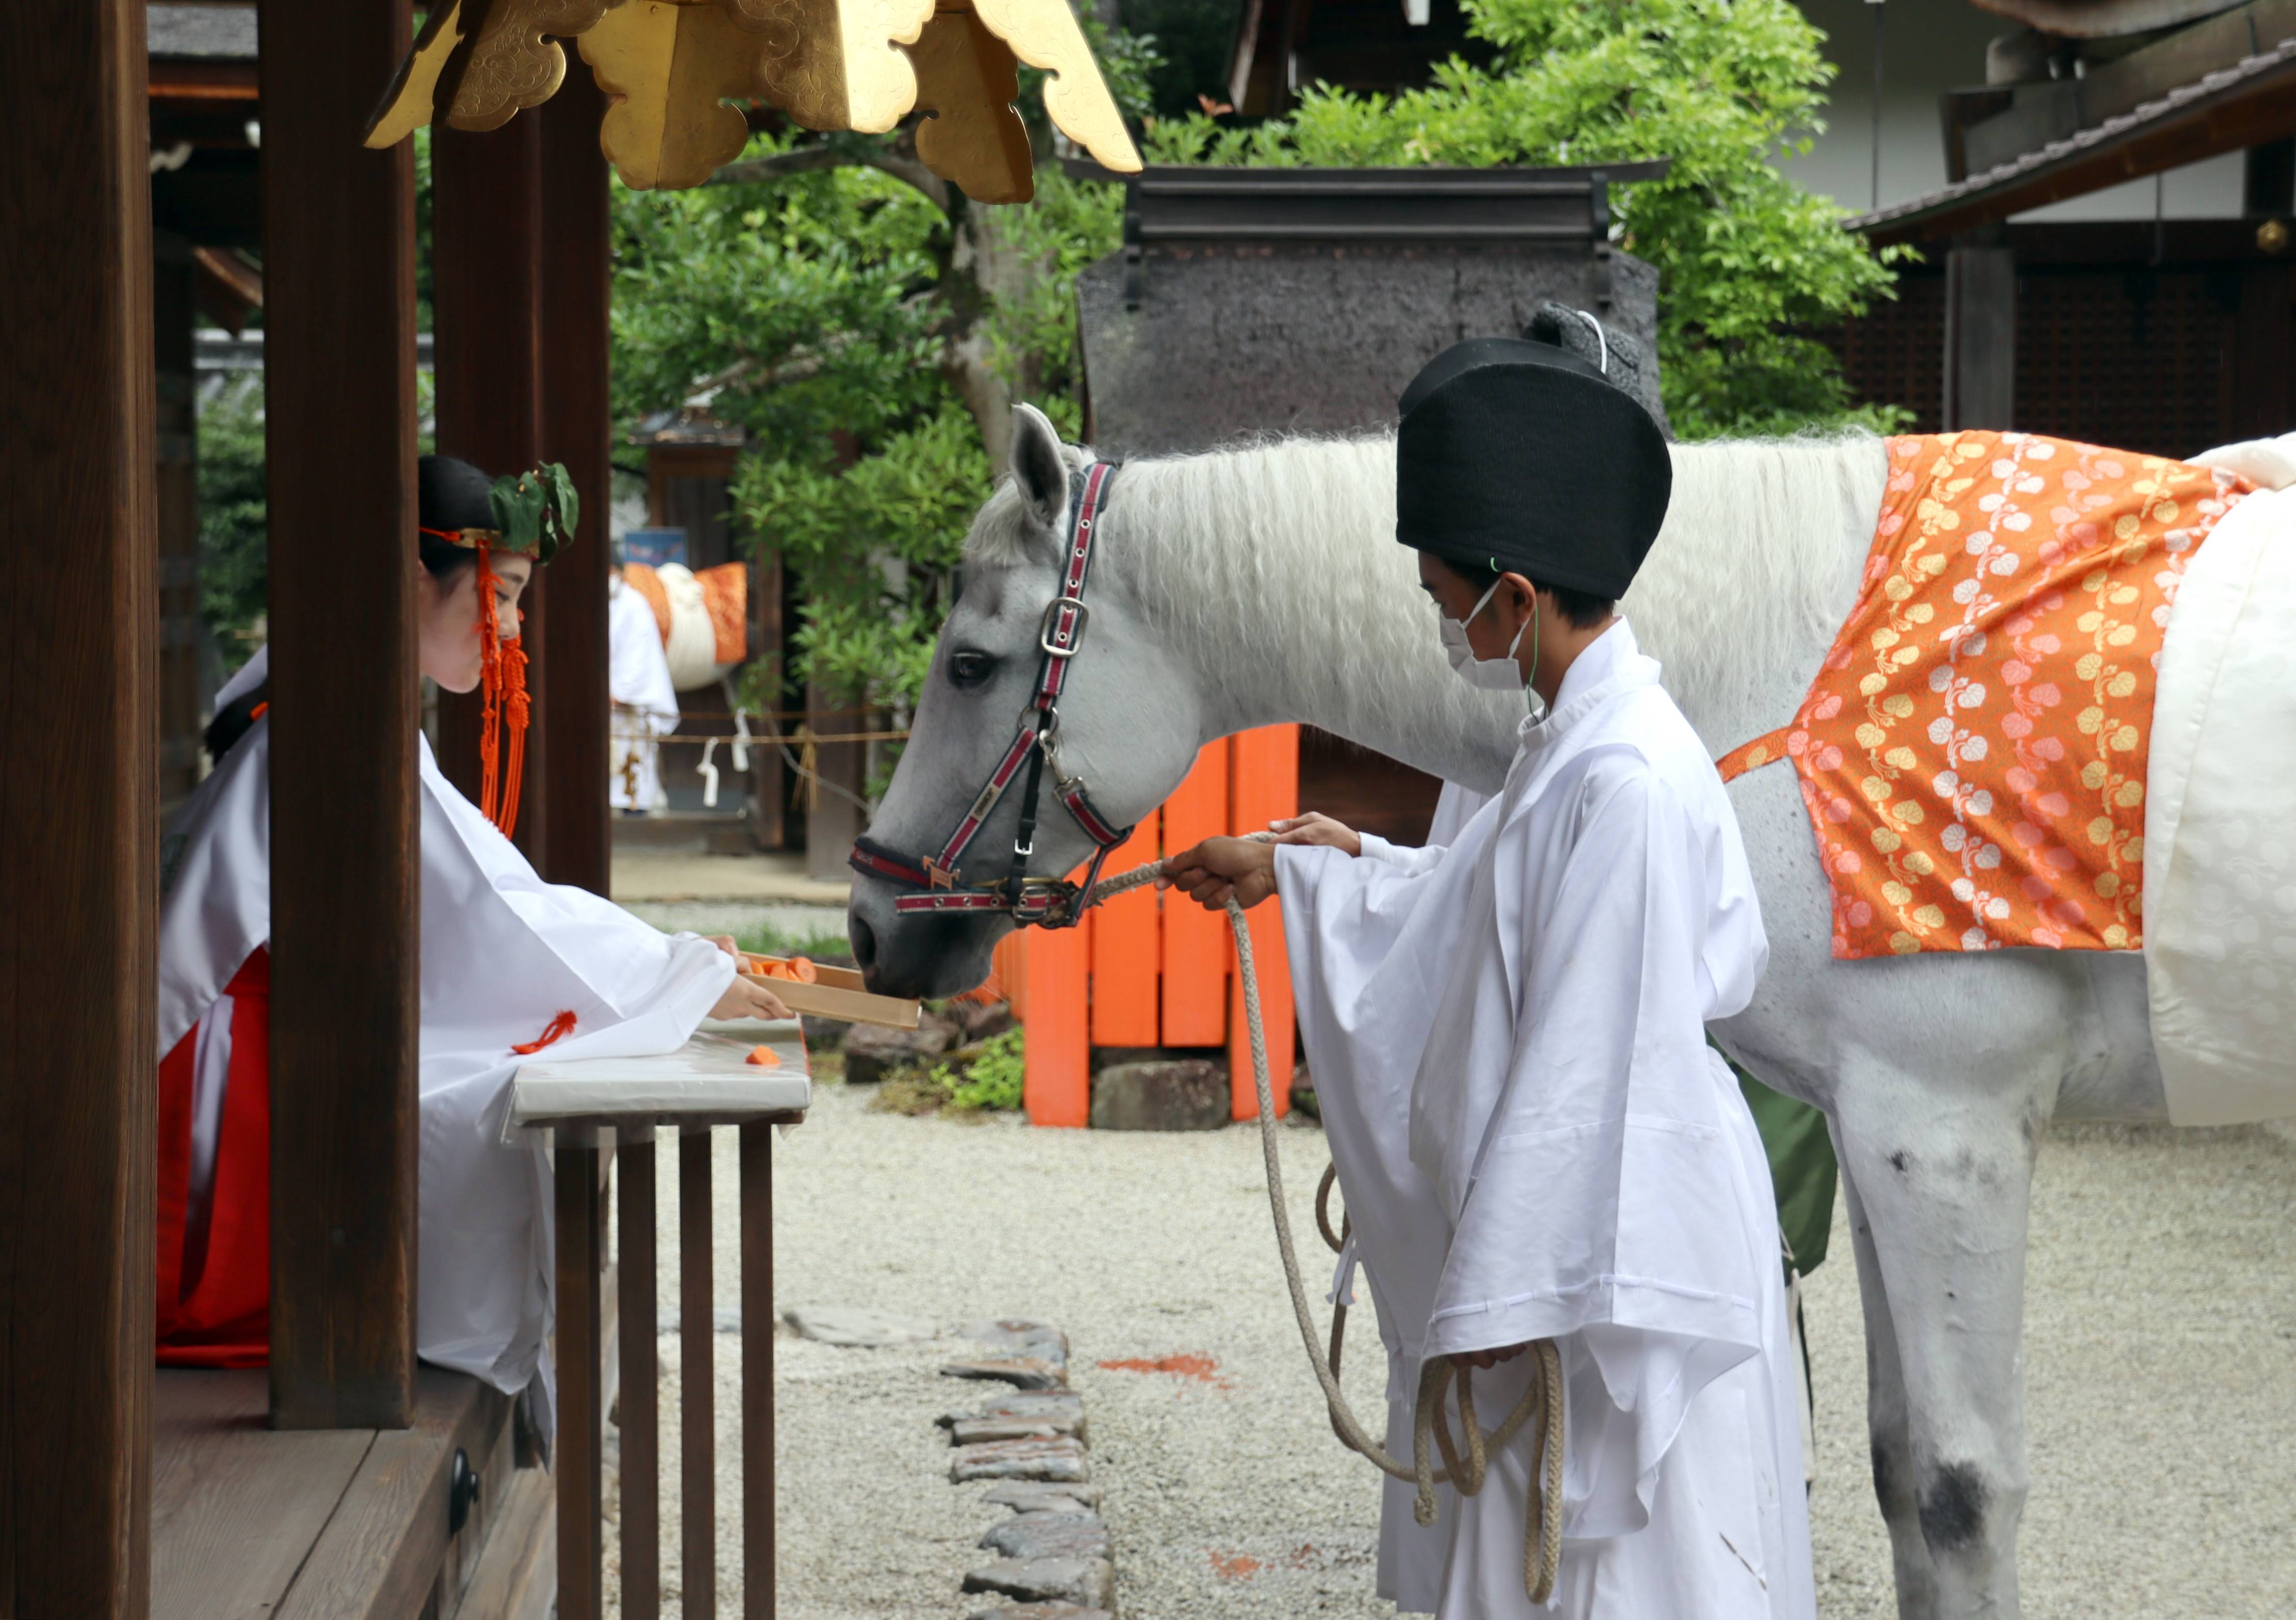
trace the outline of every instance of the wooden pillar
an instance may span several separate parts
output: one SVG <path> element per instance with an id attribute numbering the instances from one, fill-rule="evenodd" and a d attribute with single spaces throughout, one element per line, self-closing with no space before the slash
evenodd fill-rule
<path id="1" fill-rule="evenodd" d="M 14 583 L 0 597 L 0 750 L 16 786 L 0 800 L 0 911 L 9 932 L 0 961 L 0 1615 L 140 1620 L 149 1603 L 153 1217 L 157 830 L 154 411 L 144 22 L 143 0 L 18 0 L 0 55 L 0 131 L 11 160 L 0 190 L 0 327 L 10 347 L 0 377 L 0 546 Z"/>
<path id="2" fill-rule="evenodd" d="M 271 1406 L 275 1427 L 406 1427 L 414 1413 L 420 879 L 415 739 L 420 720 L 413 594 L 415 333 L 412 147 L 371 151 L 361 145 L 366 107 L 345 85 L 385 83 L 409 45 L 409 10 L 393 0 L 262 0 L 272 772 Z"/>
<path id="3" fill-rule="evenodd" d="M 2016 266 L 2004 227 L 1993 226 L 1956 238 L 1947 259 L 1942 420 L 1945 429 L 2005 430 L 2013 426 L 2017 316 Z"/>
<path id="4" fill-rule="evenodd" d="M 542 118 L 529 110 L 491 132 L 467 132 L 436 124 L 432 130 L 432 250 L 437 448 L 496 476 L 529 468 L 544 457 L 542 408 Z M 548 586 L 536 586 L 524 598 L 529 686 L 534 696 L 516 841 L 539 869 L 548 858 L 552 675 Z M 439 764 L 448 780 L 475 802 L 478 797 L 480 695 L 440 693 L 439 711 Z"/>
<path id="5" fill-rule="evenodd" d="M 2296 137 L 2287 137 L 2247 150 L 2244 154 L 2243 215 L 2250 217 L 2285 219 L 2296 210 Z"/>
<path id="6" fill-rule="evenodd" d="M 576 483 L 583 511 L 573 546 L 541 574 L 539 594 L 545 601 L 537 642 L 546 640 L 547 691 L 538 691 L 537 722 L 548 731 L 539 756 L 548 763 L 549 782 L 534 801 L 543 877 L 606 895 L 610 883 L 608 584 L 611 573 L 610 207 L 607 168 L 598 143 L 605 101 L 586 63 L 570 48 L 565 83 L 536 115 L 540 126 L 541 218 L 548 224 L 548 250 L 541 267 L 541 455 L 565 462 Z"/>
<path id="7" fill-rule="evenodd" d="M 857 742 L 821 743 L 814 751 L 814 767 L 819 780 L 801 782 L 800 791 L 807 796 L 808 876 L 818 881 L 840 881 L 850 876 L 847 859 L 867 819 L 860 803 L 866 781 L 867 744 Z M 808 684 L 808 726 L 815 736 L 853 736 L 870 729 L 870 710 L 859 708 L 835 708 L 817 685 Z"/>

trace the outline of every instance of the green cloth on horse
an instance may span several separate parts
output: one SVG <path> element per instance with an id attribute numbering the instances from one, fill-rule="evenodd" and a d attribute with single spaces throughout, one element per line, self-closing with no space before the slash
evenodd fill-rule
<path id="1" fill-rule="evenodd" d="M 1734 1061 L 1732 1067 L 1762 1139 L 1773 1177 L 1780 1227 L 1792 1255 L 1794 1269 L 1805 1277 L 1815 1272 L 1826 1256 L 1839 1168 L 1824 1114 L 1814 1107 L 1770 1090 Z"/>

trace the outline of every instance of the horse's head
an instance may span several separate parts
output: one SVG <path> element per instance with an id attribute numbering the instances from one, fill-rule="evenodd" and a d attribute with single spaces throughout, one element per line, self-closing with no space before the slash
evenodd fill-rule
<path id="1" fill-rule="evenodd" d="M 1016 411 L 1009 474 L 978 515 L 968 540 L 959 598 L 941 632 L 904 754 L 867 834 L 873 843 L 918 862 L 940 852 L 1012 746 L 1029 711 L 1042 662 L 1039 642 L 1048 606 L 1058 598 L 1072 493 L 1089 460 L 1061 441 L 1045 416 L 1024 405 Z M 1159 644 L 1141 610 L 1136 574 L 1123 558 L 1125 487 L 1120 475 L 1110 482 L 1085 595 L 1091 616 L 1058 700 L 1057 767 L 1088 784 L 1092 804 L 1120 828 L 1160 804 L 1188 772 L 1203 735 L 1203 701 L 1192 671 Z M 857 872 L 849 908 L 849 931 L 856 957 L 873 990 L 906 996 L 947 995 L 985 979 L 993 946 L 1014 924 L 1005 912 L 897 912 L 894 898 L 906 888 L 883 878 Z M 957 863 L 961 885 L 1000 884 L 1010 875 L 1029 772 L 1026 764 Z M 1090 857 L 1095 846 L 1056 797 L 1051 761 L 1046 764 L 1027 872 L 1058 878 Z"/>

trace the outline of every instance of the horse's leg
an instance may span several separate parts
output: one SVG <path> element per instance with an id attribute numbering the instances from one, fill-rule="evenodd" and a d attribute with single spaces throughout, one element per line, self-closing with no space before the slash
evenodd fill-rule
<path id="1" fill-rule="evenodd" d="M 1850 1225 L 1865 1321 L 1868 1383 L 1868 1421 L 1873 1486 L 1891 1541 L 1896 1590 L 1901 1620 L 1927 1620 L 1936 1611 L 1936 1589 L 1931 1560 L 1917 1516 L 1906 1393 L 1895 1328 L 1874 1248 L 1871 1227 L 1845 1164 L 1842 1183 L 1846 1215 Z"/>
<path id="2" fill-rule="evenodd" d="M 1910 1620 L 2013 1620 L 2018 1611 L 2014 1542 L 2028 1488 L 2020 1365 L 2028 1203 L 2034 1150 L 2054 1088 L 2037 1076 L 1981 1087 L 1931 1086 L 1898 1068 L 1861 1057 L 1835 1095 L 1838 1144 L 1859 1224 L 1861 1279 L 1870 1260 L 1882 1298 L 1887 1348 L 1874 1353 L 1876 1389 L 1893 1383 L 1903 1391 L 1902 1439 L 1894 1409 L 1874 1412 L 1876 1484 L 1898 1546 L 1901 1614 Z M 1927 1567 L 1908 1543 L 1915 1529 Z M 1897 1379 L 1882 1377 L 1892 1352 Z M 1913 1526 L 1901 1529 L 1909 1497 Z"/>

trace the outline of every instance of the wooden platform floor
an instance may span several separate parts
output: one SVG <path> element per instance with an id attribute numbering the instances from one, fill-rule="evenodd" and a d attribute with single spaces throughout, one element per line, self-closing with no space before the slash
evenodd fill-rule
<path id="1" fill-rule="evenodd" d="M 418 1420 L 409 1430 L 275 1431 L 266 1425 L 267 1373 L 160 1369 L 154 1378 L 152 1615 L 163 1620 L 489 1620 L 463 1601 L 465 1594 L 509 1593 L 484 1608 L 532 1608 L 535 1544 L 549 1527 L 546 1476 L 514 1472 L 510 1399 L 475 1379 L 424 1367 L 420 1372 Z M 481 1474 L 480 1498 L 460 1535 L 448 1534 L 449 1479 L 458 1447 Z M 546 1510 L 534 1510 L 539 1487 Z"/>

